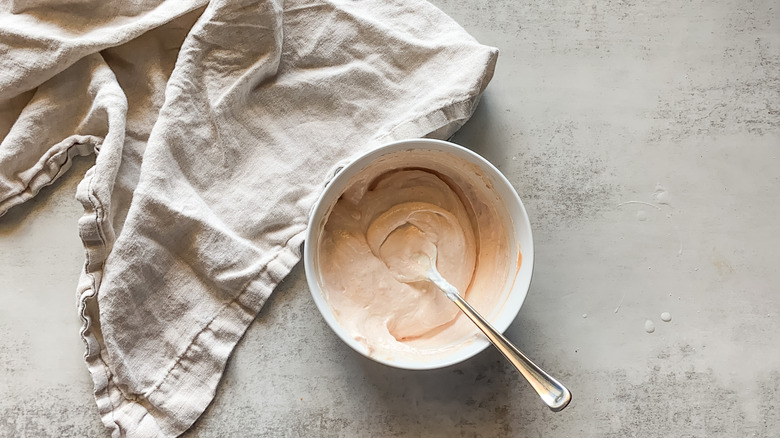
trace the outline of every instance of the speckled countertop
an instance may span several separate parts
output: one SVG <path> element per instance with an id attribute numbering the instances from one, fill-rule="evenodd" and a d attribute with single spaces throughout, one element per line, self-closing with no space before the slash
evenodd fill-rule
<path id="1" fill-rule="evenodd" d="M 497 71 L 474 117 L 453 140 L 479 152 L 506 174 L 525 202 L 535 231 L 536 259 L 534 281 L 523 309 L 506 334 L 532 357 L 571 388 L 575 399 L 565 411 L 555 414 L 545 409 L 527 384 L 491 349 L 460 365 L 436 371 L 414 372 L 386 368 L 354 353 L 330 331 L 312 303 L 300 265 L 274 293 L 233 354 L 215 400 L 187 437 L 260 436 L 323 436 L 766 437 L 780 437 L 780 117 L 780 6 L 776 1 L 648 2 L 433 1 L 480 40 L 501 50 Z M 81 208 L 73 198 L 76 185 L 92 162 L 84 157 L 59 182 L 0 220 L 0 436 L 106 436 L 94 405 L 78 332 L 75 289 L 84 255 L 75 229 Z"/>

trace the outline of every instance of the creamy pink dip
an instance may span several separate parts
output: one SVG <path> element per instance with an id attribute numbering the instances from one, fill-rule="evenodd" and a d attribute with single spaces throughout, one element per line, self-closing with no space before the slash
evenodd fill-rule
<path id="1" fill-rule="evenodd" d="M 447 297 L 424 277 L 425 264 L 435 258 L 438 271 L 479 311 L 487 316 L 496 314 L 502 305 L 511 281 L 509 243 L 507 214 L 487 178 L 477 166 L 441 152 L 415 152 L 413 163 L 408 152 L 397 153 L 379 160 L 359 174 L 334 206 L 324 226 L 318 249 L 318 266 L 325 296 L 336 318 L 368 351 L 369 355 L 390 359 L 418 359 L 436 356 L 460 347 L 474 339 L 476 330 Z"/>

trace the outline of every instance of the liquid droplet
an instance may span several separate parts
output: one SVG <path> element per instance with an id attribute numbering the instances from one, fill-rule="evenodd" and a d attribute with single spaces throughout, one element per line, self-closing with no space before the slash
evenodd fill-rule
<path id="1" fill-rule="evenodd" d="M 649 320 L 648 319 L 645 323 L 645 331 L 648 333 L 652 333 L 655 331 L 655 327 L 653 321 Z"/>
<path id="2" fill-rule="evenodd" d="M 652 196 L 653 200 L 658 204 L 667 205 L 669 204 L 669 195 L 659 183 L 656 187 L 655 191 Z"/>
<path id="3" fill-rule="evenodd" d="M 661 320 L 665 322 L 670 322 L 672 318 L 670 313 L 668 312 L 663 312 L 660 317 L 661 317 Z"/>
<path id="4" fill-rule="evenodd" d="M 583 314 L 582 317 L 583 318 L 587 318 L 588 315 L 587 314 Z"/>

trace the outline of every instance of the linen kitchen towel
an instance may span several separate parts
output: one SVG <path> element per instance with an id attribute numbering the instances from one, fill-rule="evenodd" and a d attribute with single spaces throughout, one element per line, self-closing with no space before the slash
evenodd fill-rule
<path id="1" fill-rule="evenodd" d="M 66 171 L 76 156 L 97 153 L 96 163 L 78 187 L 77 198 L 86 210 L 78 226 L 87 254 L 78 290 L 86 363 L 94 381 L 95 398 L 103 421 L 115 436 L 177 436 L 190 427 L 212 400 L 229 355 L 274 288 L 298 262 L 309 210 L 330 177 L 353 156 L 391 140 L 426 136 L 446 139 L 470 117 L 493 73 L 498 51 L 478 43 L 440 10 L 421 0 L 320 1 L 202 0 L 137 1 L 109 0 L 20 0 L 1 3 L 0 20 L 0 214 L 31 197 Z"/>

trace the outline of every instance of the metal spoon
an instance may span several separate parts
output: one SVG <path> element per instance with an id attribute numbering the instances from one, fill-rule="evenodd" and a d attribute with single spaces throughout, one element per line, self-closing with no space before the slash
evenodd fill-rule
<path id="1" fill-rule="evenodd" d="M 399 225 L 389 233 L 378 232 L 369 228 L 368 235 L 377 237 L 368 240 L 375 243 L 371 249 L 386 265 L 399 281 L 407 283 L 426 280 L 431 281 L 477 325 L 493 344 L 513 365 L 526 379 L 550 409 L 557 412 L 565 408 L 571 400 L 571 394 L 569 390 L 537 366 L 500 333 L 467 302 L 460 295 L 457 289 L 441 276 L 436 267 L 438 252 L 437 246 L 425 237 L 425 233 L 415 225 L 407 222 Z"/>
<path id="2" fill-rule="evenodd" d="M 567 388 L 536 365 L 505 337 L 499 332 L 466 301 L 460 295 L 457 289 L 441 276 L 436 267 L 436 255 L 434 252 L 426 273 L 426 277 L 445 293 L 448 298 L 452 301 L 475 323 L 491 342 L 518 371 L 524 376 L 548 407 L 555 412 L 563 410 L 571 400 L 571 393 Z"/>

